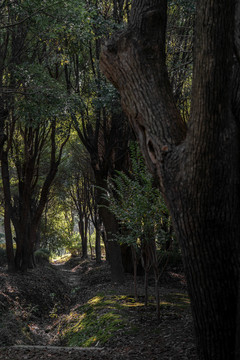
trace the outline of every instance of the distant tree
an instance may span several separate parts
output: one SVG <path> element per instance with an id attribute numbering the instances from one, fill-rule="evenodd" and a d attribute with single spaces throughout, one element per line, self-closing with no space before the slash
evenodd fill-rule
<path id="1" fill-rule="evenodd" d="M 59 119 L 66 118 L 67 107 L 62 98 L 62 88 L 58 78 L 57 54 L 52 52 L 50 57 L 47 50 L 58 36 L 58 24 L 52 21 L 52 15 L 57 9 L 55 1 L 51 1 L 44 5 L 37 1 L 16 1 L 13 7 L 11 2 L 4 2 L 0 8 L 1 17 L 0 36 L 0 84 L 1 88 L 0 99 L 0 114 L 1 118 L 0 137 L 0 150 L 5 207 L 5 235 L 9 269 L 19 268 L 26 269 L 30 262 L 31 255 L 33 251 L 33 239 L 53 180 L 60 162 L 63 147 L 69 136 L 69 125 L 58 124 Z M 14 225 L 17 244 L 15 263 L 12 245 L 11 221 Z M 12 193 L 11 178 L 17 179 L 19 189 Z M 46 155 L 45 160 L 50 162 L 49 171 L 43 165 L 43 151 Z M 56 18 L 61 18 L 63 14 L 62 9 Z M 50 145 L 47 149 L 46 140 L 50 140 Z M 51 67 L 55 68 L 54 77 L 51 71 Z M 45 182 L 41 177 L 45 171 Z"/>
<path id="2" fill-rule="evenodd" d="M 101 45 L 101 38 L 105 35 L 120 27 L 119 23 L 123 21 L 123 17 L 127 14 L 124 8 L 124 2 L 111 2 L 110 7 L 108 2 L 89 1 L 86 5 L 86 9 L 89 13 L 91 30 L 90 35 L 84 39 L 79 39 L 77 48 L 71 46 L 74 36 L 74 31 L 69 38 L 69 44 L 65 47 L 68 54 L 69 63 L 65 67 L 65 73 L 66 85 L 69 91 L 69 95 L 75 94 L 75 105 L 72 109 L 71 117 L 76 130 L 82 143 L 88 151 L 97 187 L 97 201 L 98 205 L 102 205 L 102 188 L 107 188 L 107 179 L 112 176 L 115 169 L 121 170 L 127 166 L 128 156 L 128 144 L 131 134 L 128 124 L 122 111 L 119 104 L 119 97 L 114 88 L 105 81 L 100 73 L 99 66 L 99 60 Z M 123 281 L 123 268 L 121 258 L 121 250 L 119 244 L 113 240 L 113 234 L 117 232 L 118 226 L 118 222 L 113 214 L 111 214 L 107 208 L 99 207 L 99 217 L 105 228 L 107 237 L 107 245 L 112 276 L 113 281 Z M 116 21 L 112 20 L 113 12 Z M 86 75 L 81 79 L 82 72 Z"/>
<path id="3" fill-rule="evenodd" d="M 95 228 L 96 233 L 95 242 L 95 249 L 96 261 L 97 263 L 101 263 L 101 231 L 102 223 L 99 214 L 99 209 L 97 199 L 97 189 L 95 185 L 90 187 L 90 194 L 89 201 L 92 203 L 89 207 L 91 220 Z M 107 251 L 106 247 L 106 243 L 105 246 L 105 252 Z"/>
<path id="4" fill-rule="evenodd" d="M 13 155 L 12 160 L 15 166 L 17 173 L 17 180 L 18 188 L 11 186 L 12 190 L 13 205 L 11 206 L 11 219 L 13 223 L 15 231 L 15 240 L 17 245 L 15 257 L 15 264 L 17 269 L 26 270 L 29 266 L 33 266 L 33 254 L 38 228 L 44 208 L 47 202 L 50 189 L 57 172 L 61 160 L 63 148 L 69 137 L 69 129 L 66 129 L 66 134 L 62 133 L 59 137 L 59 129 L 56 125 L 56 122 L 53 118 L 50 124 L 44 123 L 43 127 L 20 129 L 20 133 L 16 132 L 13 139 L 12 150 Z M 47 159 L 46 155 L 46 151 L 50 151 Z M 14 138 L 18 135 L 18 140 Z M 22 136 L 19 134 L 23 131 Z M 46 136 L 48 132 L 50 136 Z M 45 156 L 43 159 L 43 152 Z"/>

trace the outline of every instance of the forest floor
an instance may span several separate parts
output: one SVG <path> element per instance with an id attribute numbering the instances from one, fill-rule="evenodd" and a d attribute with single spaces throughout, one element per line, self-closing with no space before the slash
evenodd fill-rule
<path id="1" fill-rule="evenodd" d="M 42 359 L 61 360 L 133 359 L 144 360 L 193 360 L 197 359 L 193 336 L 192 320 L 184 275 L 176 269 L 169 269 L 165 271 L 159 285 L 161 306 L 161 320 L 157 322 L 154 301 L 154 282 L 150 278 L 149 295 L 149 306 L 144 306 L 144 290 L 143 277 L 138 276 L 138 291 L 139 297 L 136 302 L 133 295 L 133 276 L 126 273 L 124 285 L 115 284 L 110 281 L 110 272 L 107 264 L 96 265 L 94 261 L 77 258 L 73 258 L 64 264 L 55 264 L 42 266 L 32 270 L 25 274 L 20 273 L 14 274 L 8 273 L 4 267 L 0 267 L 0 360 L 38 360 Z"/>

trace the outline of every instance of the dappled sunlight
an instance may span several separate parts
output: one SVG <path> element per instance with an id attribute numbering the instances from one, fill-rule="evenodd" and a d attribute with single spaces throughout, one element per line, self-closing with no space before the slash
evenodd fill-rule
<path id="1" fill-rule="evenodd" d="M 126 296 L 120 296 L 121 305 L 124 307 L 129 307 L 127 308 L 134 307 L 140 307 L 144 306 L 144 303 L 136 300 L 132 297 L 129 297 L 125 295 Z"/>
<path id="2" fill-rule="evenodd" d="M 9 335 L 2 331 L 1 336 L 7 336 L 15 339 L 14 344 L 44 343 L 53 346 L 63 346 L 63 348 L 87 348 L 89 354 L 91 348 L 98 350 L 102 348 L 110 352 L 114 345 L 124 357 L 132 348 L 137 353 L 144 354 L 142 358 L 147 358 L 148 347 L 145 347 L 144 343 L 151 344 L 151 352 L 159 353 L 164 346 L 166 339 L 171 339 L 170 333 L 172 321 L 177 332 L 184 340 L 183 328 L 189 312 L 189 298 L 181 289 L 160 287 L 160 296 L 161 320 L 159 324 L 156 319 L 155 302 L 155 296 L 150 292 L 148 307 L 144 303 L 144 291 L 143 284 L 139 282 L 139 295 L 136 300 L 133 293 L 131 276 L 127 276 L 124 286 L 118 286 L 104 282 L 109 273 L 108 266 L 102 266 L 101 271 L 84 260 L 80 263 L 78 277 L 79 281 L 76 286 L 72 281 L 72 267 L 77 267 L 75 260 L 63 266 L 47 267 L 31 272 L 31 276 L 25 276 L 21 274 L 7 275 L 4 281 L 4 287 L 6 291 L 0 299 L 6 308 L 15 310 L 6 317 L 2 318 L 4 324 L 10 329 Z M 67 300 L 66 307 L 61 306 L 60 301 L 64 300 L 63 296 L 58 290 L 59 285 L 63 290 Z M 62 280 L 72 287 L 64 287 Z M 15 288 L 14 294 L 9 291 Z M 45 318 L 41 318 L 44 310 Z M 90 267 L 93 271 L 86 272 Z"/>
<path id="3" fill-rule="evenodd" d="M 175 307 L 181 309 L 183 309 L 190 306 L 190 300 L 188 296 L 188 295 L 181 293 L 171 293 L 166 296 L 166 301 L 161 301 L 160 305 L 161 304 L 163 306 L 168 306 Z"/>
<path id="4" fill-rule="evenodd" d="M 97 296 L 93 298 L 88 301 L 88 304 L 93 305 L 95 305 L 99 303 L 103 298 L 104 297 Z"/>
<path id="5" fill-rule="evenodd" d="M 57 256 L 53 258 L 50 258 L 50 262 L 55 265 L 61 265 L 68 261 L 71 257 L 71 254 L 67 254 L 62 256 Z"/>
<path id="6" fill-rule="evenodd" d="M 88 300 L 84 305 L 77 307 L 74 313 L 71 313 L 62 320 L 59 325 L 59 331 L 60 337 L 66 341 L 68 346 L 93 346 L 97 343 L 103 344 L 107 341 L 123 328 L 130 330 L 129 329 L 128 318 L 125 309 L 134 306 L 143 306 L 143 303 L 134 302 L 132 298 L 121 295 L 120 296 L 112 295 L 104 296 L 102 295 L 98 295 Z"/>
<path id="7" fill-rule="evenodd" d="M 135 317 L 137 313 L 142 314 L 141 316 L 152 318 L 152 308 L 154 305 L 154 299 L 150 296 L 151 303 L 146 307 L 144 303 L 140 299 L 136 300 L 133 296 L 123 295 L 107 295 L 99 294 L 89 299 L 85 304 L 84 304 L 75 308 L 75 311 L 64 318 L 59 325 L 59 334 L 61 339 L 69 346 L 83 346 L 87 347 L 105 343 L 111 338 L 123 330 L 130 333 L 136 331 L 135 321 L 129 321 L 129 315 L 131 311 Z M 185 307 L 189 306 L 189 299 L 187 295 L 179 293 L 173 293 L 167 295 L 165 299 L 160 302 L 160 305 L 165 316 L 169 313 L 170 316 L 178 310 L 182 311 Z"/>
<path id="8" fill-rule="evenodd" d="M 74 312 L 65 317 L 59 324 L 59 337 L 69 346 L 83 346 L 85 347 L 96 346 L 96 344 L 104 345 L 110 339 L 123 331 L 126 333 L 135 333 L 137 329 L 135 320 L 129 321 L 129 316 L 137 316 L 137 314 L 146 321 L 150 321 L 154 315 L 152 310 L 154 306 L 154 298 L 150 296 L 149 300 L 152 302 L 146 307 L 141 296 L 137 300 L 131 295 L 110 295 L 98 294 L 91 298 L 84 304 L 77 307 Z M 190 302 L 188 296 L 183 293 L 172 293 L 167 295 L 160 301 L 160 308 L 164 317 L 181 316 L 182 312 L 185 308 L 189 307 Z"/>
<path id="9" fill-rule="evenodd" d="M 87 341 L 86 339 L 85 343 L 84 341 L 82 345 L 84 347 L 89 347 L 94 343 L 96 343 L 97 339 L 97 337 L 95 336 L 90 337 Z"/>
<path id="10" fill-rule="evenodd" d="M 122 306 L 130 308 L 131 307 L 143 307 L 144 305 L 144 303 L 136 302 L 134 303 L 126 303 L 122 304 Z"/>

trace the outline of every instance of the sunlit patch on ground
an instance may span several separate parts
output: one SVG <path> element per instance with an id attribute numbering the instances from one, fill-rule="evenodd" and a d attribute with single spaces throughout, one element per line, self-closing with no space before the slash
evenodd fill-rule
<path id="1" fill-rule="evenodd" d="M 61 340 L 69 346 L 82 346 L 86 347 L 91 346 L 102 345 L 119 332 L 123 330 L 130 333 L 137 332 L 136 320 L 140 317 L 141 319 L 146 317 L 154 321 L 154 307 L 153 298 L 150 298 L 149 306 L 145 307 L 144 302 L 134 299 L 134 297 L 125 295 L 107 295 L 99 294 L 88 300 L 84 305 L 76 307 L 69 315 L 62 318 L 59 324 L 59 329 L 58 333 Z M 163 316 L 176 314 L 180 311 L 189 306 L 189 300 L 188 296 L 182 293 L 171 293 L 165 300 L 160 303 Z"/>

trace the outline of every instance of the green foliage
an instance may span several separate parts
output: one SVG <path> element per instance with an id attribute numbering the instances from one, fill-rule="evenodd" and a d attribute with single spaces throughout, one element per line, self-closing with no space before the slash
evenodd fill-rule
<path id="1" fill-rule="evenodd" d="M 195 10 L 196 0 L 170 0 L 168 3 L 168 20 L 166 42 L 167 64 L 170 81 L 173 89 L 173 93 L 178 107 L 184 120 L 188 121 L 190 114 L 190 99 L 192 84 L 193 53 L 193 36 L 195 17 Z"/>
<path id="2" fill-rule="evenodd" d="M 94 123 L 99 114 L 104 114 L 104 123 L 100 126 L 107 129 L 106 133 L 111 130 L 110 122 L 112 115 L 120 112 L 119 94 L 113 86 L 104 79 L 99 70 L 99 57 L 102 37 L 108 36 L 123 25 L 113 20 L 113 2 L 98 2 L 78 0 L 58 1 L 23 0 L 15 2 L 4 1 L 0 8 L 1 25 L 0 32 L 0 48 L 6 50 L 6 56 L 1 61 L 1 82 L 3 90 L 3 101 L 10 114 L 5 126 L 5 133 L 10 134 L 11 127 L 15 129 L 13 137 L 14 145 L 9 158 L 12 198 L 17 198 L 19 183 L 17 177 L 16 162 L 24 164 L 24 155 L 31 146 L 24 148 L 25 130 L 29 127 L 40 132 L 36 135 L 47 142 L 42 146 L 38 165 L 35 170 L 36 181 L 33 202 L 37 203 L 51 157 L 50 137 L 52 120 L 56 119 L 56 143 L 59 144 L 68 131 L 72 112 L 77 115 L 80 130 L 85 125 L 85 130 L 90 137 Z M 169 236 L 169 215 L 158 190 L 152 186 L 152 178 L 147 172 L 140 156 L 133 150 L 132 171 L 127 175 L 119 172 L 111 186 L 112 210 L 122 223 L 123 232 L 119 235 L 118 240 L 139 247 L 142 241 L 152 237 L 159 241 L 160 247 Z M 187 52 L 191 52 L 192 24 L 196 1 L 178 0 L 169 0 L 169 24 L 167 46 L 169 72 L 174 79 L 179 79 L 177 84 L 172 83 L 176 94 L 178 83 L 182 84 L 178 105 L 183 113 L 189 106 L 189 96 L 191 88 L 191 59 L 179 57 L 179 48 L 186 47 Z M 54 209 L 48 212 L 41 226 L 41 236 L 42 246 L 46 246 L 52 253 L 66 248 L 72 253 L 76 253 L 80 247 L 80 238 L 73 233 L 71 221 L 67 220 L 63 209 L 53 203 Z M 71 176 L 67 177 L 66 173 L 75 175 L 74 169 L 79 166 L 80 160 L 74 159 L 74 164 L 70 169 L 69 153 L 66 152 L 63 166 L 65 170 L 64 177 L 59 182 L 55 181 L 57 189 L 53 196 L 68 203 Z M 18 122 L 12 125 L 13 120 Z M 185 62 L 190 63 L 185 67 Z M 185 74 L 179 78 L 180 74 Z"/>
<path id="3" fill-rule="evenodd" d="M 173 8 L 174 9 L 177 7 L 181 7 L 181 9 L 183 12 L 184 14 L 185 12 L 188 14 L 192 12 L 194 13 L 196 10 L 196 0 L 168 0 L 168 5 L 170 12 Z"/>
<path id="4" fill-rule="evenodd" d="M 5 234 L 1 232 L 0 233 L 0 246 L 3 242 L 4 243 L 5 238 Z"/>
<path id="5" fill-rule="evenodd" d="M 74 233 L 69 237 L 65 243 L 65 247 L 68 252 L 73 256 L 76 256 L 81 254 L 81 241 L 79 233 Z"/>
<path id="6" fill-rule="evenodd" d="M 68 109 L 69 101 L 66 97 L 66 92 L 63 84 L 60 83 L 51 77 L 44 66 L 40 64 L 21 63 L 15 70 L 14 74 L 19 83 L 22 83 L 25 88 L 27 96 L 19 96 L 15 97 L 15 115 L 21 120 L 21 123 L 29 124 L 31 120 L 31 126 L 36 126 L 41 121 L 50 119 L 54 117 L 62 118 L 66 120 L 67 114 L 71 111 Z"/>
<path id="7" fill-rule="evenodd" d="M 39 249 L 34 252 L 34 254 L 35 260 L 37 264 L 44 264 L 49 263 L 50 253 L 51 252 L 47 249 L 41 248 L 43 249 Z"/>
<path id="8" fill-rule="evenodd" d="M 105 194 L 105 198 L 109 203 L 109 208 L 120 222 L 123 230 L 122 233 L 117 235 L 117 240 L 121 243 L 126 243 L 138 249 L 143 243 L 151 239 L 156 239 L 160 248 L 170 236 L 168 231 L 170 224 L 170 220 L 167 208 L 160 193 L 159 189 L 153 186 L 153 178 L 147 170 L 139 149 L 134 143 L 131 147 L 131 158 L 132 170 L 127 174 L 119 171 L 109 185 L 110 192 Z"/>
<path id="9" fill-rule="evenodd" d="M 74 247 L 80 247 L 80 239 L 78 234 L 73 231 L 74 224 L 71 212 L 71 209 L 67 200 L 65 197 L 65 201 L 58 197 L 53 195 L 52 202 L 49 202 L 48 207 L 48 211 L 44 213 L 46 214 L 41 224 L 41 246 L 48 249 L 51 253 L 51 255 L 56 254 L 60 255 L 66 251 L 70 251 Z"/>

